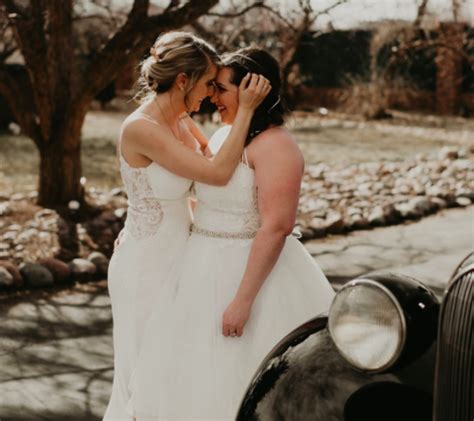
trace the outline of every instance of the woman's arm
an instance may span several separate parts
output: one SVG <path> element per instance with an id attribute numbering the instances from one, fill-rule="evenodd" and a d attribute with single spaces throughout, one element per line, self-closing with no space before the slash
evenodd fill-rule
<path id="1" fill-rule="evenodd" d="M 294 226 L 298 204 L 301 180 L 304 163 L 301 153 L 289 134 L 283 129 L 278 128 L 269 130 L 254 141 L 252 156 L 255 169 L 255 179 L 258 192 L 258 207 L 261 218 L 261 225 L 253 242 L 245 271 L 236 295 L 224 313 L 222 326 L 224 336 L 228 336 L 234 332 L 238 337 L 242 335 L 244 326 L 250 315 L 252 305 L 261 287 L 277 261 L 285 243 L 286 236 L 292 232 Z"/>
<path id="2" fill-rule="evenodd" d="M 162 131 L 159 127 L 151 123 L 145 124 L 140 121 L 133 121 L 127 125 L 122 134 L 122 140 L 133 139 L 133 147 L 134 151 L 152 160 L 175 174 L 204 183 L 216 185 L 225 185 L 232 175 L 240 159 L 253 112 L 265 97 L 271 89 L 266 79 L 253 74 L 248 84 L 249 77 L 243 80 L 239 87 L 239 106 L 234 125 L 229 135 L 226 144 L 212 160 L 198 154 L 178 141 L 171 133 Z"/>

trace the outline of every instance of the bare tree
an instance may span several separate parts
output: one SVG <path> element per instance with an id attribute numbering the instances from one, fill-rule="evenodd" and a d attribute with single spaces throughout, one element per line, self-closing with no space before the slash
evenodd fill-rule
<path id="1" fill-rule="evenodd" d="M 379 118 L 389 115 L 386 111 L 390 104 L 390 96 L 397 78 L 397 71 L 416 54 L 424 53 L 434 57 L 436 68 L 436 108 L 439 113 L 451 114 L 459 112 L 462 81 L 462 65 L 464 60 L 471 68 L 474 68 L 474 57 L 465 53 L 472 48 L 473 41 L 467 35 L 467 26 L 458 21 L 460 5 L 460 0 L 452 0 L 451 4 L 454 22 L 437 22 L 436 26 L 427 26 L 424 20 L 427 14 L 428 0 L 423 0 L 418 4 L 416 18 L 412 23 L 391 22 L 376 28 L 371 40 L 370 51 L 370 83 L 365 85 L 365 89 L 355 86 L 353 90 L 362 102 L 365 96 L 364 113 L 368 118 Z M 391 45 L 390 53 L 381 67 L 379 60 L 379 55 L 382 49 Z"/>
<path id="2" fill-rule="evenodd" d="M 84 201 L 84 192 L 80 183 L 81 173 L 81 130 L 86 113 L 92 99 L 132 61 L 139 60 L 155 39 L 161 32 L 178 28 L 193 22 L 217 4 L 219 0 L 204 0 L 170 1 L 167 7 L 159 14 L 149 15 L 149 0 L 135 0 L 129 10 L 117 16 L 108 39 L 84 53 L 78 44 L 77 23 L 79 19 L 92 19 L 93 15 L 85 16 L 80 3 L 72 0 L 35 0 L 25 1 L 3 0 L 0 10 L 0 31 L 7 36 L 7 42 L 2 41 L 0 57 L 0 92 L 6 99 L 24 133 L 33 140 L 40 153 L 39 204 L 52 207 L 62 206 L 72 200 Z M 5 61 L 18 48 L 25 62 L 21 69 Z M 107 2 L 102 1 L 95 4 L 107 10 Z"/>
<path id="3" fill-rule="evenodd" d="M 194 22 L 192 26 L 199 34 L 215 44 L 222 51 L 235 49 L 245 45 L 258 45 L 268 49 L 277 57 L 282 69 L 282 88 L 287 100 L 291 103 L 293 99 L 295 85 L 300 84 L 297 53 L 304 37 L 310 34 L 311 29 L 319 17 L 328 13 L 349 0 L 336 0 L 326 8 L 318 11 L 314 10 L 310 0 L 300 0 L 291 8 L 282 12 L 278 6 L 278 2 L 257 0 L 252 2 L 239 2 L 239 5 L 223 13 L 215 12 L 209 13 L 205 16 L 214 18 L 198 22 Z M 315 33 L 316 37 L 320 33 Z"/>

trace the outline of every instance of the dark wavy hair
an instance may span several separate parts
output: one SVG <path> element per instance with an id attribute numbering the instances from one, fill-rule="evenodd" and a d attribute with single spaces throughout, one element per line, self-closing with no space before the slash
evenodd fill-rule
<path id="1" fill-rule="evenodd" d="M 249 130 L 245 145 L 247 146 L 255 136 L 272 126 L 281 126 L 284 122 L 284 117 L 287 112 L 287 109 L 283 102 L 281 90 L 281 83 L 280 68 L 277 60 L 269 53 L 261 48 L 251 47 L 247 47 L 232 53 L 228 53 L 223 56 L 221 64 L 223 67 L 230 68 L 232 72 L 231 83 L 238 86 L 243 78 L 248 72 L 260 74 L 267 78 L 270 82 L 272 87 L 271 91 L 255 111 L 251 121 Z"/>

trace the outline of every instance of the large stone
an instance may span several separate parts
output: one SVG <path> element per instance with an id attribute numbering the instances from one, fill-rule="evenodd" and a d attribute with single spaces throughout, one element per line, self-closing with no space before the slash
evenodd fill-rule
<path id="1" fill-rule="evenodd" d="M 11 255 L 10 251 L 0 251 L 0 259 L 4 259 L 6 260 L 10 259 Z"/>
<path id="2" fill-rule="evenodd" d="M 108 272 L 109 260 L 105 255 L 99 252 L 95 251 L 90 254 L 87 259 L 93 263 L 96 267 L 97 269 L 97 273 L 100 275 L 106 276 Z"/>
<path id="3" fill-rule="evenodd" d="M 472 201 L 474 201 L 474 189 L 465 188 L 461 188 L 456 191 L 456 196 L 459 197 L 464 197 L 468 198 Z"/>
<path id="4" fill-rule="evenodd" d="M 43 266 L 47 268 L 53 275 L 55 282 L 60 283 L 64 283 L 71 279 L 71 271 L 68 264 L 58 259 L 52 258 L 45 258 L 47 259 L 42 259 L 39 263 Z"/>
<path id="5" fill-rule="evenodd" d="M 35 263 L 24 263 L 20 265 L 20 272 L 25 281 L 26 285 L 36 288 L 47 287 L 54 285 L 54 277 L 52 273 L 45 267 L 39 264 Z"/>
<path id="6" fill-rule="evenodd" d="M 125 208 L 116 208 L 114 212 L 114 216 L 119 219 L 124 219 L 127 214 L 127 209 Z"/>
<path id="7" fill-rule="evenodd" d="M 6 261 L 0 261 L 0 267 L 4 268 L 10 273 L 13 278 L 14 286 L 19 287 L 23 286 L 24 282 L 24 281 L 20 272 L 17 266 L 10 262 Z"/>
<path id="8" fill-rule="evenodd" d="M 14 281 L 13 277 L 10 273 L 6 268 L 0 266 L 0 288 L 7 288 L 13 285 Z"/>
<path id="9" fill-rule="evenodd" d="M 362 210 L 360 208 L 351 206 L 347 208 L 346 213 L 346 214 L 350 216 L 355 215 L 362 215 Z"/>
<path id="10" fill-rule="evenodd" d="M 325 236 L 326 234 L 326 223 L 325 219 L 315 217 L 313 218 L 312 218 L 309 224 L 309 226 L 313 232 L 313 238 L 321 238 Z"/>
<path id="11" fill-rule="evenodd" d="M 383 207 L 381 206 L 375 206 L 369 215 L 367 219 L 370 224 L 376 226 L 381 226 L 385 224 L 386 223 L 386 219 Z"/>
<path id="12" fill-rule="evenodd" d="M 90 260 L 79 258 L 77 258 L 72 260 L 69 264 L 73 277 L 79 280 L 89 280 L 93 279 L 97 271 L 96 267 Z"/>
<path id="13" fill-rule="evenodd" d="M 409 204 L 414 207 L 418 210 L 423 214 L 429 214 L 433 207 L 429 199 L 425 196 L 418 196 L 420 197 L 415 197 L 410 200 Z"/>
<path id="14" fill-rule="evenodd" d="M 1 203 L 0 204 L 0 216 L 7 216 L 11 214 L 12 212 L 11 206 L 10 206 L 8 202 L 3 202 Z"/>
<path id="15" fill-rule="evenodd" d="M 447 207 L 448 206 L 447 202 L 443 199 L 438 197 L 432 197 L 431 196 L 430 201 L 433 205 L 434 206 L 439 209 L 443 209 Z"/>
<path id="16" fill-rule="evenodd" d="M 467 197 L 459 197 L 455 199 L 457 200 L 456 201 L 457 205 L 462 206 L 460 207 L 465 207 L 471 205 L 471 199 L 470 199 Z"/>
<path id="17" fill-rule="evenodd" d="M 328 213 L 325 222 L 326 229 L 328 233 L 340 233 L 344 231 L 345 226 L 344 221 L 342 215 L 338 212 L 333 211 L 333 212 Z"/>
<path id="18" fill-rule="evenodd" d="M 394 223 L 398 221 L 399 221 L 399 215 L 394 206 L 392 203 L 385 203 L 382 207 L 383 209 L 384 217 L 387 224 Z"/>
<path id="19" fill-rule="evenodd" d="M 368 219 L 359 214 L 355 214 L 350 217 L 349 222 L 349 226 L 354 229 L 364 229 L 370 227 L 370 223 L 369 223 Z"/>
<path id="20" fill-rule="evenodd" d="M 418 209 L 407 202 L 402 202 L 404 203 L 399 203 L 395 204 L 395 208 L 402 218 L 419 218 L 423 215 L 422 214 Z"/>

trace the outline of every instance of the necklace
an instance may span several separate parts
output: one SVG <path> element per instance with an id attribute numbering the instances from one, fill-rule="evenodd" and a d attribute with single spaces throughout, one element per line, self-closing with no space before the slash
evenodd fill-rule
<path id="1" fill-rule="evenodd" d="M 178 138 L 176 139 L 182 143 L 183 143 L 182 139 L 181 138 L 181 131 L 179 121 L 178 119 L 177 126 L 177 130 L 178 134 L 175 133 L 171 125 L 166 118 L 157 100 L 157 99 L 156 95 L 154 101 L 159 111 L 161 116 L 170 130 L 174 137 Z"/>

